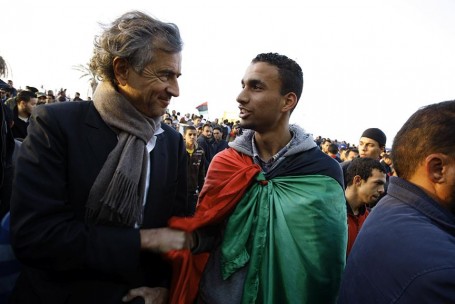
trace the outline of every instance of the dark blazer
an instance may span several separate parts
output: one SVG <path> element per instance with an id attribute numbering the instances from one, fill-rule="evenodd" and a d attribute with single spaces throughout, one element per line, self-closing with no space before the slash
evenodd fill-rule
<path id="1" fill-rule="evenodd" d="M 139 229 L 85 224 L 85 206 L 90 189 L 109 154 L 117 142 L 117 136 L 104 122 L 91 102 L 68 102 L 41 106 L 36 108 L 30 120 L 29 134 L 23 143 L 19 154 L 13 188 L 11 216 L 12 244 L 17 258 L 25 265 L 14 290 L 13 303 L 121 303 L 121 298 L 131 288 L 142 286 L 168 286 L 170 277 L 170 266 L 159 255 L 140 251 L 140 238 Z M 150 186 L 144 212 L 143 228 L 165 227 L 170 216 L 187 214 L 186 189 L 186 153 L 182 137 L 178 132 L 163 124 L 164 132 L 158 135 L 155 148 L 150 155 Z"/>

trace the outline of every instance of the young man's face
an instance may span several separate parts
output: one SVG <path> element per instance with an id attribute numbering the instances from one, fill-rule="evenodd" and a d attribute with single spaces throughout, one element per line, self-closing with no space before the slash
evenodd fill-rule
<path id="1" fill-rule="evenodd" d="M 285 97 L 281 95 L 281 81 L 279 77 L 278 68 L 267 63 L 262 62 L 253 63 L 248 67 L 242 80 L 242 89 L 237 98 L 238 106 L 240 110 L 240 127 L 250 129 L 260 132 L 264 132 L 276 130 L 281 124 L 283 115 L 289 115 L 288 113 L 284 113 L 282 109 L 285 101 Z"/>
<path id="2" fill-rule="evenodd" d="M 327 141 L 322 144 L 322 149 L 321 149 L 324 153 L 328 153 L 328 147 L 330 146 L 331 142 Z"/>
<path id="3" fill-rule="evenodd" d="M 46 103 L 54 103 L 55 101 L 55 100 L 54 96 L 48 95 L 46 98 Z"/>
<path id="4" fill-rule="evenodd" d="M 36 98 L 31 98 L 30 101 L 26 102 L 24 101 L 20 101 L 20 105 L 22 110 L 26 115 L 30 116 L 34 107 L 36 106 L 38 99 Z"/>
<path id="5" fill-rule="evenodd" d="M 356 152 L 351 150 L 348 150 L 348 152 L 346 152 L 345 160 L 348 161 L 352 161 L 353 159 L 358 157 L 360 155 Z"/>
<path id="6" fill-rule="evenodd" d="M 382 172 L 377 169 L 372 169 L 372 175 L 366 180 L 360 180 L 360 185 L 358 191 L 359 198 L 362 202 L 366 204 L 370 204 L 375 203 L 384 192 L 384 186 L 386 182 L 386 174 Z"/>
<path id="7" fill-rule="evenodd" d="M 208 138 L 211 138 L 212 136 L 212 128 L 208 126 L 206 126 L 203 128 L 202 135 Z"/>
<path id="8" fill-rule="evenodd" d="M 383 150 L 384 149 L 380 147 L 378 142 L 370 138 L 365 137 L 361 137 L 359 141 L 359 146 L 358 148 L 359 152 L 359 156 L 363 158 L 364 157 L 374 159 L 379 159 L 380 155 Z"/>
<path id="9" fill-rule="evenodd" d="M 185 134 L 184 139 L 187 145 L 193 145 L 196 141 L 197 135 L 197 131 L 195 130 L 190 129 L 185 132 Z"/>
<path id="10" fill-rule="evenodd" d="M 218 129 L 214 129 L 216 130 L 213 130 L 213 136 L 216 141 L 220 141 L 222 138 L 222 134 Z"/>

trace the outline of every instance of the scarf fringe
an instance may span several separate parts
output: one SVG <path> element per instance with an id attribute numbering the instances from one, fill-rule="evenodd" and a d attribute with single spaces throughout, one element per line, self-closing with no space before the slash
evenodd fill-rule
<path id="1" fill-rule="evenodd" d="M 121 172 L 117 170 L 114 174 L 112 179 L 104 195 L 101 199 L 101 207 L 98 211 L 91 209 L 87 209 L 87 215 L 91 218 L 95 218 L 96 223 L 104 222 L 107 220 L 112 223 L 125 224 L 128 226 L 132 226 L 136 224 L 141 225 L 142 223 L 142 202 L 139 194 L 138 184 L 134 182 Z M 120 192 L 119 189 L 123 189 Z"/>

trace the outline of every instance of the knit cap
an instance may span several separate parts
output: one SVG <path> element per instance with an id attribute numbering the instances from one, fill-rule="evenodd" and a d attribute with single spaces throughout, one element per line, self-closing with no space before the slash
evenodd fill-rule
<path id="1" fill-rule="evenodd" d="M 385 146 L 386 142 L 386 136 L 383 131 L 377 128 L 368 128 L 370 129 L 366 129 L 362 134 L 361 137 L 366 137 L 374 140 L 378 142 L 379 146 Z"/>

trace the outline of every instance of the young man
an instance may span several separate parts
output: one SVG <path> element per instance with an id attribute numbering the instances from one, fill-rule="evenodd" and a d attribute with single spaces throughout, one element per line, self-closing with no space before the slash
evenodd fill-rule
<path id="1" fill-rule="evenodd" d="M 231 149 L 226 149 L 215 156 L 208 171 L 197 209 L 193 219 L 171 219 L 171 226 L 192 231 L 198 229 L 198 245 L 193 252 L 210 251 L 208 262 L 206 253 L 190 256 L 184 251 L 173 257 L 180 265 L 175 268 L 180 277 L 174 289 L 182 291 L 180 299 L 174 302 L 192 303 L 197 292 L 198 271 L 187 271 L 191 265 L 204 269 L 199 288 L 199 303 L 206 303 L 322 303 L 332 303 L 336 301 L 341 274 L 344 268 L 347 236 L 346 211 L 341 170 L 339 165 L 317 147 L 312 137 L 297 125 L 289 125 L 289 118 L 301 95 L 303 84 L 303 74 L 299 65 L 288 57 L 274 53 L 258 54 L 248 67 L 242 80 L 242 89 L 237 98 L 241 128 L 245 129 L 242 135 L 230 144 Z M 204 235 L 204 228 L 217 233 L 213 242 L 212 234 Z"/>
<path id="2" fill-rule="evenodd" d="M 392 156 L 397 176 L 390 177 L 388 193 L 376 206 L 363 227 L 349 256 L 340 292 L 340 303 L 455 303 L 455 130 L 455 101 L 448 101 L 421 108 L 408 119 L 395 137 L 392 149 Z"/>
<path id="3" fill-rule="evenodd" d="M 214 140 L 213 137 L 213 128 L 210 123 L 205 123 L 202 127 L 202 132 L 198 138 L 197 139 L 198 146 L 202 148 L 204 152 L 205 160 L 205 171 L 207 172 L 209 166 L 213 157 L 215 154 L 215 148 L 213 145 Z"/>
<path id="4" fill-rule="evenodd" d="M 331 143 L 328 148 L 327 151 L 327 155 L 328 155 L 339 163 L 343 162 L 342 161 L 338 155 L 339 153 L 339 148 L 337 144 L 333 143 Z"/>
<path id="5" fill-rule="evenodd" d="M 182 42 L 177 25 L 162 22 L 138 11 L 132 11 L 124 14 L 107 27 L 96 40 L 90 67 L 104 79 L 98 86 L 92 102 L 62 102 L 36 108 L 30 120 L 30 132 L 21 147 L 17 163 L 14 188 L 11 203 L 11 232 L 13 248 L 23 267 L 13 294 L 13 303 L 118 303 L 138 297 L 144 298 L 146 303 L 166 303 L 171 274 L 170 264 L 160 255 L 171 250 L 189 247 L 190 235 L 182 231 L 166 228 L 169 217 L 187 215 L 187 193 L 186 154 L 182 135 L 160 121 L 172 98 L 179 95 L 178 78 L 181 74 L 181 58 Z"/>
<path id="6" fill-rule="evenodd" d="M 205 173 L 205 163 L 204 150 L 198 146 L 196 141 L 197 135 L 197 129 L 193 126 L 187 126 L 184 131 L 184 138 L 186 149 L 187 155 L 188 187 L 188 200 L 189 210 L 190 214 L 193 214 L 195 210 L 198 197 L 204 183 Z"/>
<path id="7" fill-rule="evenodd" d="M 327 155 L 328 153 L 328 149 L 331 143 L 332 143 L 330 139 L 323 139 L 321 144 L 321 148 L 322 152 L 326 153 Z"/>
<path id="8" fill-rule="evenodd" d="M 358 153 L 359 151 L 359 157 L 364 158 L 369 158 L 377 160 L 380 160 L 381 153 L 385 151 L 386 140 L 387 140 L 385 133 L 381 130 L 377 128 L 369 128 L 364 131 L 361 136 L 359 140 Z M 351 162 L 349 161 L 344 161 L 341 165 L 343 172 L 344 177 L 346 177 L 346 173 L 349 166 Z M 345 184 L 348 182 L 345 178 Z"/>
<path id="9" fill-rule="evenodd" d="M 348 238 L 347 257 L 363 224 L 369 213 L 366 207 L 369 204 L 374 204 L 384 192 L 384 187 L 386 180 L 386 174 L 384 169 L 378 160 L 367 158 L 358 158 L 353 160 L 347 170 L 346 179 L 346 187 L 345 194 L 347 206 Z"/>
<path id="10" fill-rule="evenodd" d="M 24 90 L 19 93 L 16 98 L 17 104 L 13 111 L 14 121 L 12 128 L 11 128 L 13 136 L 17 139 L 22 140 L 28 135 L 27 129 L 29 124 L 29 119 L 31 115 L 32 111 L 37 104 L 37 95 L 30 91 Z"/>
<path id="11" fill-rule="evenodd" d="M 358 148 L 360 157 L 366 157 L 374 159 L 379 160 L 382 152 L 384 152 L 386 143 L 386 136 L 383 131 L 377 128 L 369 128 L 363 132 L 359 140 L 359 144 Z"/>
<path id="12" fill-rule="evenodd" d="M 342 163 L 347 162 L 349 162 L 358 157 L 359 156 L 359 152 L 357 148 L 348 148 L 345 153 L 345 161 Z"/>
<path id="13" fill-rule="evenodd" d="M 213 140 L 212 144 L 213 150 L 214 155 L 228 148 L 229 146 L 227 141 L 223 139 L 223 128 L 219 126 L 213 128 Z"/>

